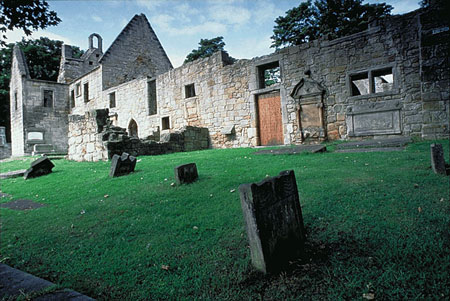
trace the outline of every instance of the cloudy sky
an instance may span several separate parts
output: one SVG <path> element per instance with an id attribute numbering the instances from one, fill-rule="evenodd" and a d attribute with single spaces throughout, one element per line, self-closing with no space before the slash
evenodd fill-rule
<path id="1" fill-rule="evenodd" d="M 270 37 L 273 33 L 274 20 L 291 8 L 299 5 L 300 0 L 132 0 L 65 1 L 47 0 L 52 10 L 56 11 L 62 21 L 59 25 L 33 33 L 32 39 L 43 36 L 64 41 L 67 44 L 78 46 L 83 49 L 88 48 L 88 36 L 94 32 L 100 34 L 103 39 L 103 46 L 104 52 L 123 28 L 135 14 L 144 13 L 147 17 L 174 66 L 180 66 L 188 53 L 197 48 L 201 38 L 213 38 L 222 35 L 226 44 L 225 48 L 234 58 L 249 58 L 272 53 Z M 377 1 L 369 0 L 370 3 L 385 2 L 394 7 L 393 14 L 401 14 L 417 9 L 419 0 L 397 0 Z M 7 42 L 13 42 L 21 39 L 24 34 L 19 30 L 7 33 L 8 38 Z"/>

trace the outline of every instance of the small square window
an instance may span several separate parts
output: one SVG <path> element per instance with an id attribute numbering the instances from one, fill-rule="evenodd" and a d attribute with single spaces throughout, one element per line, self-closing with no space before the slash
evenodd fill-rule
<path id="1" fill-rule="evenodd" d="M 93 65 L 93 62 L 91 61 L 89 61 L 89 65 Z"/>
<path id="2" fill-rule="evenodd" d="M 84 94 L 84 102 L 89 102 L 89 83 L 85 83 L 83 86 Z"/>
<path id="3" fill-rule="evenodd" d="M 76 86 L 76 94 L 77 98 L 79 96 L 81 96 L 81 83 L 77 83 Z"/>
<path id="4" fill-rule="evenodd" d="M 44 90 L 44 99 L 43 103 L 44 107 L 48 107 L 49 108 L 53 107 L 53 91 L 51 90 Z"/>
<path id="5" fill-rule="evenodd" d="M 259 84 L 259 88 L 266 88 L 281 82 L 281 75 L 279 63 L 278 61 L 259 66 L 258 67 Z"/>
<path id="6" fill-rule="evenodd" d="M 186 85 L 185 88 L 185 98 L 188 98 L 196 96 L 195 92 L 195 88 L 194 84 L 189 84 L 191 85 Z"/>
<path id="7" fill-rule="evenodd" d="M 170 121 L 169 117 L 163 117 L 161 120 L 161 126 L 162 130 L 166 130 L 170 129 Z"/>
<path id="8" fill-rule="evenodd" d="M 351 88 L 351 96 L 364 95 L 366 95 L 370 93 L 369 80 L 368 74 L 369 73 L 365 72 L 363 73 L 352 75 L 350 76 Z"/>
<path id="9" fill-rule="evenodd" d="M 375 93 L 390 91 L 393 89 L 393 82 L 394 80 L 393 75 L 392 68 L 386 68 L 388 69 L 383 69 L 374 71 L 373 70 L 372 75 L 374 79 L 374 83 Z"/>
<path id="10" fill-rule="evenodd" d="M 109 107 L 111 108 L 115 108 L 116 106 L 116 94 L 117 93 L 113 92 L 109 94 Z"/>

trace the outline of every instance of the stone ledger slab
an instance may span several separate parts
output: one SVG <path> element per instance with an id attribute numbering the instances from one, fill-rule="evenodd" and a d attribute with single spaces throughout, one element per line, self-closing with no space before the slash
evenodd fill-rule
<path id="1" fill-rule="evenodd" d="M 290 147 L 285 147 L 274 149 L 270 149 L 258 151 L 253 154 L 271 154 L 275 155 L 286 154 L 298 154 L 302 153 L 307 152 L 313 153 L 326 152 L 326 146 L 322 145 L 298 145 L 300 146 Z"/>
<path id="2" fill-rule="evenodd" d="M 431 164 L 433 171 L 437 174 L 447 175 L 447 166 L 445 162 L 443 148 L 442 144 L 432 144 L 430 145 L 431 151 Z"/>
<path id="3" fill-rule="evenodd" d="M 37 177 L 45 175 L 51 173 L 54 166 L 54 164 L 45 156 L 38 159 L 31 163 L 31 167 L 26 171 L 24 175 L 24 179 L 34 178 Z"/>
<path id="4" fill-rule="evenodd" d="M 180 165 L 175 167 L 174 169 L 175 177 L 176 182 L 178 185 L 191 183 L 195 182 L 198 178 L 198 174 L 196 164 L 194 163 L 190 163 L 188 164 Z"/>
<path id="5" fill-rule="evenodd" d="M 305 237 L 305 232 L 295 176 L 293 170 L 289 170 L 280 172 L 279 176 L 268 178 L 258 183 L 243 184 L 239 187 L 241 203 L 242 208 L 246 225 L 251 254 L 251 261 L 255 268 L 264 273 L 277 272 L 281 270 L 288 265 L 289 261 L 299 257 L 303 252 Z"/>
<path id="6" fill-rule="evenodd" d="M 26 210 L 35 209 L 46 206 L 45 204 L 35 202 L 31 200 L 21 199 L 13 201 L 9 202 L 0 204 L 1 209 L 2 208 L 6 208 L 14 210 Z"/>
<path id="7" fill-rule="evenodd" d="M 53 283 L 24 272 L 13 268 L 5 264 L 0 263 L 0 299 L 15 300 L 19 297 L 24 297 L 23 294 L 30 294 L 39 292 L 54 285 Z M 81 301 L 96 300 L 72 290 L 60 289 L 45 294 L 32 299 L 35 300 L 68 300 Z"/>
<path id="8" fill-rule="evenodd" d="M 126 175 L 132 172 L 134 172 L 137 160 L 136 161 L 136 157 L 132 156 L 125 152 L 120 156 L 116 154 L 112 157 L 110 173 L 109 174 L 110 177 L 116 177 Z"/>
<path id="9" fill-rule="evenodd" d="M 5 179 L 9 178 L 22 177 L 25 173 L 27 170 L 25 169 L 21 169 L 23 170 L 9 171 L 11 172 L 1 173 L 0 175 L 0 179 Z"/>
<path id="10" fill-rule="evenodd" d="M 359 141 L 348 142 L 336 145 L 336 149 L 347 149 L 366 148 L 389 147 L 399 147 L 407 145 L 407 144 L 412 142 L 412 139 L 409 137 L 397 137 L 399 138 L 376 139 L 374 139 Z"/>

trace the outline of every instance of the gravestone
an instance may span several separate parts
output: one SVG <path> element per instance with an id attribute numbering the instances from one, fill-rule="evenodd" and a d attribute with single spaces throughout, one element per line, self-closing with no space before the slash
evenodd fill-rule
<path id="1" fill-rule="evenodd" d="M 112 157 L 111 167 L 109 175 L 111 177 L 116 177 L 126 175 L 132 172 L 134 172 L 136 164 L 136 157 L 132 156 L 125 152 L 120 156 L 116 154 Z"/>
<path id="2" fill-rule="evenodd" d="M 284 268 L 289 261 L 301 256 L 304 248 L 305 232 L 294 171 L 290 170 L 280 172 L 279 176 L 268 178 L 258 183 L 242 184 L 239 188 L 242 209 L 246 223 L 246 228 L 250 246 L 252 264 L 259 270 L 264 273 L 273 272 L 277 272 Z"/>
<path id="3" fill-rule="evenodd" d="M 442 144 L 431 144 L 430 149 L 431 147 L 431 164 L 433 171 L 437 174 L 447 175 L 446 165 L 444 157 L 443 147 Z"/>
<path id="4" fill-rule="evenodd" d="M 44 156 L 40 158 L 31 163 L 31 167 L 29 169 L 28 168 L 24 174 L 24 179 L 34 178 L 37 177 L 51 173 L 54 166 L 54 164 L 45 156 Z"/>
<path id="5" fill-rule="evenodd" d="M 6 132 L 5 130 L 6 128 L 2 126 L 0 126 L 0 146 L 4 146 L 6 143 Z"/>
<path id="6" fill-rule="evenodd" d="M 191 183 L 196 181 L 198 179 L 198 175 L 197 168 L 195 163 L 190 163 L 188 164 L 180 165 L 175 167 L 174 169 L 175 177 L 176 182 L 178 185 Z"/>

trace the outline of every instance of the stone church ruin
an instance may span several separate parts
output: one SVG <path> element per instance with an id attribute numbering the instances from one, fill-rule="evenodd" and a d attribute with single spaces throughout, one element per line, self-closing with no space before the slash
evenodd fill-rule
<path id="1" fill-rule="evenodd" d="M 211 56 L 174 68 L 144 14 L 134 16 L 107 50 L 103 53 L 101 36 L 94 33 L 89 38 L 89 48 L 81 58 L 73 58 L 71 45 L 63 45 L 58 82 L 31 79 L 23 52 L 18 47 L 14 48 L 10 89 L 12 152 L 13 156 L 52 151 L 69 154 L 69 159 L 80 161 L 94 161 L 110 159 L 115 154 L 126 152 L 133 156 L 200 149 L 314 143 L 326 140 L 412 136 L 431 139 L 449 137 L 449 23 L 441 18 L 435 9 L 418 9 L 405 15 L 394 15 L 380 21 L 373 21 L 365 31 L 335 40 L 317 40 L 297 46 L 287 47 L 268 55 L 251 59 L 232 60 L 226 52 L 217 52 Z"/>

